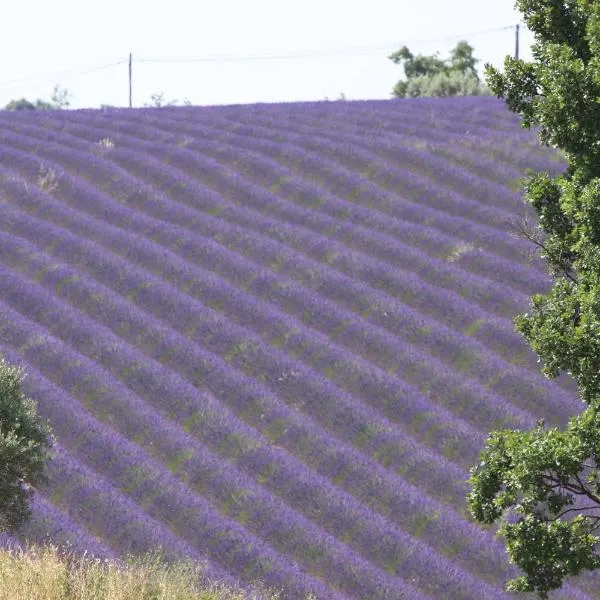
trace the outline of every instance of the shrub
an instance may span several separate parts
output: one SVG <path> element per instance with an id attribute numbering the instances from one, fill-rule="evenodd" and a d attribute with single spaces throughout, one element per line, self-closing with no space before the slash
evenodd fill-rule
<path id="1" fill-rule="evenodd" d="M 0 532 L 14 531 L 31 515 L 29 502 L 34 487 L 45 481 L 44 466 L 49 457 L 49 452 L 53 439 L 49 427 L 40 419 L 35 402 L 24 395 L 21 389 L 23 374 L 21 369 L 7 364 L 0 355 Z"/>

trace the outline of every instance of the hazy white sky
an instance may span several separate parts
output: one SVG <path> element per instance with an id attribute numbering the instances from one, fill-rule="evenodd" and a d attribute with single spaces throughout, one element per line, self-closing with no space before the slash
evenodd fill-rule
<path id="1" fill-rule="evenodd" d="M 475 49 L 475 57 L 501 67 L 505 55 L 514 53 L 515 38 L 514 25 L 521 21 L 521 14 L 514 9 L 514 0 L 349 0 L 149 0 L 52 0 L 32 0 L 6 3 L 0 25 L 0 107 L 13 98 L 49 99 L 55 83 L 72 91 L 72 108 L 97 107 L 101 104 L 128 105 L 128 54 L 133 53 L 133 106 L 142 106 L 154 92 L 164 91 L 165 99 L 189 100 L 197 105 L 336 99 L 343 92 L 348 99 L 389 98 L 395 82 L 402 77 L 403 69 L 386 58 L 405 43 L 413 53 L 432 54 L 439 50 L 444 59 L 460 39 L 466 39 Z M 520 56 L 529 60 L 532 35 L 521 25 Z M 171 59 L 176 58 L 210 59 L 203 62 L 141 62 L 141 59 Z M 82 72 L 121 61 L 118 65 L 87 73 Z M 477 33 L 512 26 L 504 31 Z"/>

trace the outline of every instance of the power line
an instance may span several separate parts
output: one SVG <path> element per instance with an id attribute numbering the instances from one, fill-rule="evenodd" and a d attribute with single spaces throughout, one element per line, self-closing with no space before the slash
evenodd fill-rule
<path id="1" fill-rule="evenodd" d="M 143 63 L 215 63 L 302 59 L 341 55 L 346 56 L 353 54 L 375 52 L 387 52 L 404 44 L 429 44 L 467 38 L 514 29 L 513 25 L 485 30 L 430 39 L 414 39 L 375 45 L 350 47 L 326 50 L 317 50 L 248 56 L 229 56 L 225 55 L 217 56 L 192 57 L 143 58 L 132 61 L 132 54 L 127 58 L 99 66 L 81 70 L 62 70 L 37 78 L 27 77 L 8 81 L 0 82 L 0 93 L 5 93 L 43 83 L 55 81 L 57 77 L 70 79 L 91 73 L 128 63 L 129 67 L 129 103 L 131 108 L 132 103 L 131 96 L 132 62 Z M 518 57 L 518 39 L 519 25 L 516 25 L 516 53 Z M 7 88 L 3 86 L 19 83 Z"/>
<path id="2" fill-rule="evenodd" d="M 429 40 L 420 40 L 419 43 L 432 43 L 438 41 L 449 41 L 460 38 L 475 37 L 479 35 L 483 35 L 496 32 L 508 30 L 514 30 L 515 25 L 510 25 L 502 27 L 482 31 L 467 33 L 467 34 L 448 36 L 449 37 L 440 38 Z"/>
<path id="3" fill-rule="evenodd" d="M 330 55 L 346 55 L 359 52 L 381 51 L 397 45 L 394 43 L 384 45 L 357 47 L 349 47 L 342 49 L 322 50 L 318 50 L 294 52 L 283 54 L 274 54 L 247 56 L 238 56 L 224 55 L 204 57 L 181 57 L 159 58 L 145 58 L 137 59 L 136 62 L 145 63 L 203 63 L 239 62 L 252 61 L 297 59 L 319 57 Z"/>
<path id="4" fill-rule="evenodd" d="M 402 44 L 417 44 L 449 41 L 461 38 L 468 38 L 515 28 L 513 24 L 508 26 L 450 36 L 427 39 L 416 39 L 366 46 L 350 47 L 328 50 L 314 50 L 276 54 L 271 54 L 248 56 L 233 56 L 223 55 L 219 56 L 197 57 L 145 58 L 138 59 L 134 62 L 143 63 L 214 63 L 283 60 L 303 59 L 371 52 L 388 51 Z M 83 70 L 65 69 L 45 75 L 39 78 L 27 77 L 0 82 L 0 92 L 8 92 L 37 84 L 50 82 L 59 77 L 73 78 L 127 63 L 127 58 L 118 61 Z"/>
<path id="5" fill-rule="evenodd" d="M 226 55 L 201 57 L 139 58 L 134 62 L 145 63 L 213 63 L 280 60 L 315 58 L 327 56 L 346 55 L 363 52 L 384 51 L 400 46 L 399 42 L 390 42 L 392 43 L 358 47 L 347 47 L 343 49 L 327 50 L 317 50 L 279 54 L 273 54 L 249 56 L 230 56 Z M 403 44 L 431 43 L 469 37 L 513 29 L 515 25 L 511 25 L 493 29 L 426 40 L 405 40 Z"/>
<path id="6" fill-rule="evenodd" d="M 1 92 L 8 92 L 38 84 L 52 82 L 59 76 L 63 78 L 71 79 L 75 77 L 83 75 L 120 65 L 127 61 L 124 59 L 117 62 L 106 64 L 100 66 L 82 70 L 63 70 L 55 72 L 37 79 L 27 78 L 27 77 L 0 83 L 2 87 Z M 14 82 L 24 82 L 19 85 L 7 88 L 4 88 L 5 85 L 9 85 Z"/>

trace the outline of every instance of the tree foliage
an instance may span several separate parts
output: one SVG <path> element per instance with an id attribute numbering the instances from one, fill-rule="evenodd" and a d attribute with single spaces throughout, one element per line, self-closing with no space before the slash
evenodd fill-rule
<path id="1" fill-rule="evenodd" d="M 434 75 L 422 75 L 406 80 L 399 80 L 393 90 L 393 95 L 397 97 L 439 97 L 458 96 L 481 95 L 489 93 L 480 83 L 480 82 L 469 74 L 456 72 L 438 73 Z"/>
<path id="2" fill-rule="evenodd" d="M 428 56 L 420 54 L 416 56 L 405 46 L 388 57 L 396 64 L 403 64 L 405 79 L 398 81 L 393 90 L 393 96 L 402 97 L 474 95 L 487 93 L 486 88 L 481 85 L 475 65 L 479 62 L 473 55 L 473 48 L 465 41 L 460 41 L 452 51 L 449 60 L 439 59 L 439 52 L 434 55 Z"/>
<path id="3" fill-rule="evenodd" d="M 12 100 L 5 106 L 5 110 L 53 110 L 55 107 L 51 104 L 47 102 L 40 99 L 37 99 L 35 103 L 30 101 L 25 98 L 22 98 L 17 100 Z"/>
<path id="4" fill-rule="evenodd" d="M 33 493 L 32 486 L 36 486 L 46 481 L 44 469 L 52 443 L 52 435 L 47 424 L 43 423 L 38 415 L 35 402 L 24 395 L 21 388 L 23 374 L 20 369 L 9 365 L 0 356 L 0 532 L 15 531 L 30 515 L 29 501 Z"/>
<path id="5" fill-rule="evenodd" d="M 499 533 L 505 538 L 509 559 L 523 570 L 524 575 L 508 583 L 509 590 L 537 592 L 544 599 L 551 590 L 559 588 L 568 576 L 599 567 L 600 495 L 600 0 L 517 0 L 516 5 L 535 38 L 532 63 L 506 56 L 503 73 L 486 64 L 487 83 L 497 96 L 505 99 L 510 110 L 521 115 L 523 127 L 538 126 L 541 143 L 561 150 L 569 165 L 562 175 L 552 178 L 545 172 L 528 174 L 525 180 L 525 196 L 539 215 L 538 244 L 555 280 L 549 293 L 532 296 L 531 311 L 515 318 L 516 327 L 543 362 L 543 373 L 552 379 L 562 373 L 572 376 L 587 407 L 564 428 L 547 429 L 541 423 L 530 432 L 506 430 L 491 433 L 478 465 L 471 470 L 469 504 L 472 515 L 483 523 L 501 522 Z"/>
<path id="6" fill-rule="evenodd" d="M 65 108 L 70 106 L 71 93 L 67 89 L 61 88 L 58 84 L 54 86 L 51 96 L 52 102 L 45 101 L 38 98 L 35 102 L 30 101 L 25 98 L 10 101 L 4 108 L 6 110 L 52 110 Z"/>

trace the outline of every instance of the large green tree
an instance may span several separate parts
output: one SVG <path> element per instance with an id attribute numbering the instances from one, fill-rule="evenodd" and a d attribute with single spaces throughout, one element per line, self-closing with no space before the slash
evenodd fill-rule
<path id="1" fill-rule="evenodd" d="M 48 425 L 41 420 L 37 412 L 36 403 L 24 395 L 21 388 L 23 373 L 21 369 L 9 365 L 0 355 L 0 532 L 15 531 L 30 515 L 30 500 L 34 487 L 45 481 L 45 464 L 48 459 L 53 438 Z"/>
<path id="2" fill-rule="evenodd" d="M 517 0 L 516 6 L 535 37 L 532 62 L 506 57 L 503 73 L 486 64 L 487 83 L 497 96 L 505 99 L 510 110 L 521 115 L 523 127 L 538 126 L 541 143 L 561 150 L 569 165 L 564 174 L 553 178 L 544 172 L 527 174 L 524 194 L 539 215 L 539 230 L 524 233 L 538 244 L 555 280 L 549 292 L 532 296 L 530 312 L 516 317 L 516 327 L 541 359 L 544 374 L 552 379 L 562 373 L 574 377 L 585 408 L 563 428 L 545 427 L 542 419 L 532 431 L 503 430 L 491 433 L 477 466 L 472 469 L 468 502 L 473 517 L 484 523 L 501 522 L 499 532 L 505 539 L 509 559 L 523 570 L 523 575 L 507 583 L 510 590 L 536 592 L 544 599 L 551 590 L 561 587 L 566 577 L 600 567 L 600 122 L 600 0 Z"/>
<path id="3" fill-rule="evenodd" d="M 420 54 L 415 56 L 406 46 L 387 57 L 396 64 L 403 64 L 405 79 L 398 81 L 392 92 L 395 97 L 444 96 L 487 94 L 487 89 L 481 85 L 475 65 L 479 62 L 473 55 L 474 48 L 465 41 L 460 41 L 452 51 L 448 60 L 441 59 L 438 54 L 428 56 Z"/>

